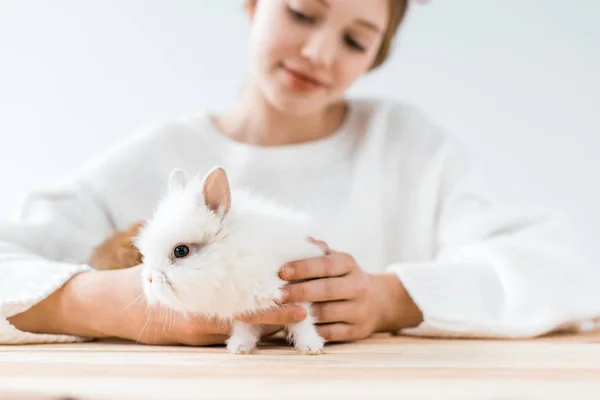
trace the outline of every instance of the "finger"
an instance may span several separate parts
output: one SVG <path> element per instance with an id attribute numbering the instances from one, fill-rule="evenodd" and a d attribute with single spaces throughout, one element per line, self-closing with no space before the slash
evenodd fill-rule
<path id="1" fill-rule="evenodd" d="M 189 314 L 187 315 L 179 315 L 182 319 L 167 328 L 167 332 L 179 343 L 192 346 L 200 346 L 225 343 L 223 342 L 231 333 L 231 326 L 228 322 L 209 317 L 196 314 Z"/>
<path id="2" fill-rule="evenodd" d="M 356 303 L 352 301 L 328 301 L 330 302 L 316 303 L 312 305 L 312 314 L 318 323 L 337 323 L 342 322 L 346 323 L 351 322 L 356 322 L 358 318 L 356 310 Z"/>
<path id="3" fill-rule="evenodd" d="M 314 257 L 290 262 L 284 265 L 280 272 L 281 279 L 290 281 L 319 278 L 343 276 L 352 271 L 355 263 L 352 257 L 344 253 L 335 252 L 319 257 Z"/>
<path id="4" fill-rule="evenodd" d="M 345 277 L 325 278 L 290 284 L 286 285 L 283 290 L 284 294 L 284 300 L 286 303 L 307 302 L 320 302 L 338 300 L 346 300 L 354 298 L 356 293 L 355 285 L 351 277 L 347 276 Z"/>
<path id="5" fill-rule="evenodd" d="M 213 334 L 220 335 L 229 335 L 231 331 L 231 324 L 224 320 L 214 317 L 197 314 L 190 314 L 184 316 L 183 324 L 187 330 L 199 335 Z"/>
<path id="6" fill-rule="evenodd" d="M 329 247 L 327 243 L 321 240 L 318 240 L 312 237 L 309 237 L 308 240 L 312 243 L 318 246 L 323 252 L 326 255 L 331 253 L 331 249 Z"/>
<path id="7" fill-rule="evenodd" d="M 328 324 L 317 325 L 317 331 L 322 338 L 329 342 L 341 342 L 354 340 L 358 338 L 358 335 L 356 335 L 356 326 L 354 325 L 343 323 L 334 323 Z"/>
<path id="8" fill-rule="evenodd" d="M 257 324 L 276 325 L 284 325 L 301 321 L 305 319 L 307 315 L 306 311 L 302 306 L 290 304 L 289 305 L 275 306 L 273 308 L 255 313 L 250 313 L 239 316 L 239 319 L 245 322 Z"/>
<path id="9" fill-rule="evenodd" d="M 264 325 L 261 331 L 261 338 L 267 338 L 281 331 L 284 327 L 279 325 Z"/>

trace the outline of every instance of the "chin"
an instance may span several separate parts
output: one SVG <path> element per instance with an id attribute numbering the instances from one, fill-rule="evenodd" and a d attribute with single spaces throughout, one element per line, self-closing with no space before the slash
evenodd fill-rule
<path id="1" fill-rule="evenodd" d="M 179 299 L 169 285 L 164 282 L 156 282 L 150 283 L 146 281 L 143 283 L 144 293 L 147 303 L 152 306 L 159 306 L 165 308 L 172 309 L 178 312 L 184 313 L 187 311 L 185 306 Z"/>
<path id="2" fill-rule="evenodd" d="M 264 86 L 267 86 L 262 90 L 263 94 L 272 106 L 279 111 L 290 115 L 301 116 L 307 115 L 318 111 L 324 108 L 329 102 L 322 91 L 310 93 L 296 92 L 284 86 L 275 80 Z"/>

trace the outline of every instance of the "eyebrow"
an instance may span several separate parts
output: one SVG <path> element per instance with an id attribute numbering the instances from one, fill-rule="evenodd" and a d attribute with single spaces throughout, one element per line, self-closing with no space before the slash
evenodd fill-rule
<path id="1" fill-rule="evenodd" d="M 378 33 L 382 33 L 382 29 L 379 26 L 374 23 L 364 20 L 358 20 L 357 23 L 358 24 L 369 29 Z M 330 8 L 330 5 L 327 0 L 317 0 L 317 2 L 321 3 L 324 7 L 329 8 Z"/>
<path id="2" fill-rule="evenodd" d="M 356 22 L 365 27 L 378 33 L 382 33 L 382 29 L 380 27 L 373 23 L 368 21 L 362 20 L 360 20 Z"/>

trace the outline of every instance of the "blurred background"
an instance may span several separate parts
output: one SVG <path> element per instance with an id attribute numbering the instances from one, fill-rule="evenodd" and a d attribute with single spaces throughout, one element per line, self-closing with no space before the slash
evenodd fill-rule
<path id="1" fill-rule="evenodd" d="M 414 5 L 396 42 L 396 49 L 388 63 L 351 88 L 351 96 L 380 95 L 397 98 L 415 104 L 466 146 L 480 170 L 502 195 L 529 204 L 551 207 L 571 218 L 579 234 L 583 252 L 600 264 L 600 254 L 596 251 L 600 221 L 600 145 L 600 6 L 599 0 L 496 0 L 437 0 Z M 246 73 L 248 23 L 241 9 L 243 0 L 0 0 L 0 179 L 3 189 L 0 198 L 0 218 L 9 218 L 26 192 L 60 178 L 135 130 L 198 111 L 207 106 L 218 111 L 231 103 Z"/>

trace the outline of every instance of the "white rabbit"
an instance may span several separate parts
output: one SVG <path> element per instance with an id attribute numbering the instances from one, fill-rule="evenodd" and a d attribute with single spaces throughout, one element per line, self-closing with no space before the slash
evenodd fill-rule
<path id="1" fill-rule="evenodd" d="M 133 242 L 142 254 L 143 264 L 142 276 L 145 296 L 150 304 L 159 303 L 181 312 L 215 317 L 232 323 L 232 333 L 227 342 L 227 349 L 236 354 L 251 353 L 260 338 L 261 327 L 236 320 L 242 314 L 255 312 L 276 306 L 282 295 L 281 288 L 287 283 L 278 277 L 279 270 L 286 262 L 323 255 L 323 250 L 308 239 L 315 236 L 315 228 L 307 215 L 289 210 L 273 202 L 254 196 L 247 190 L 231 190 L 228 178 L 223 168 L 215 167 L 204 177 L 197 175 L 189 180 L 185 172 L 177 169 L 170 173 L 167 194 L 162 197 L 152 216 L 140 230 Z M 323 351 L 324 339 L 317 333 L 310 303 L 302 303 L 308 315 L 303 321 L 286 326 L 288 338 L 302 354 L 319 354 Z"/>

